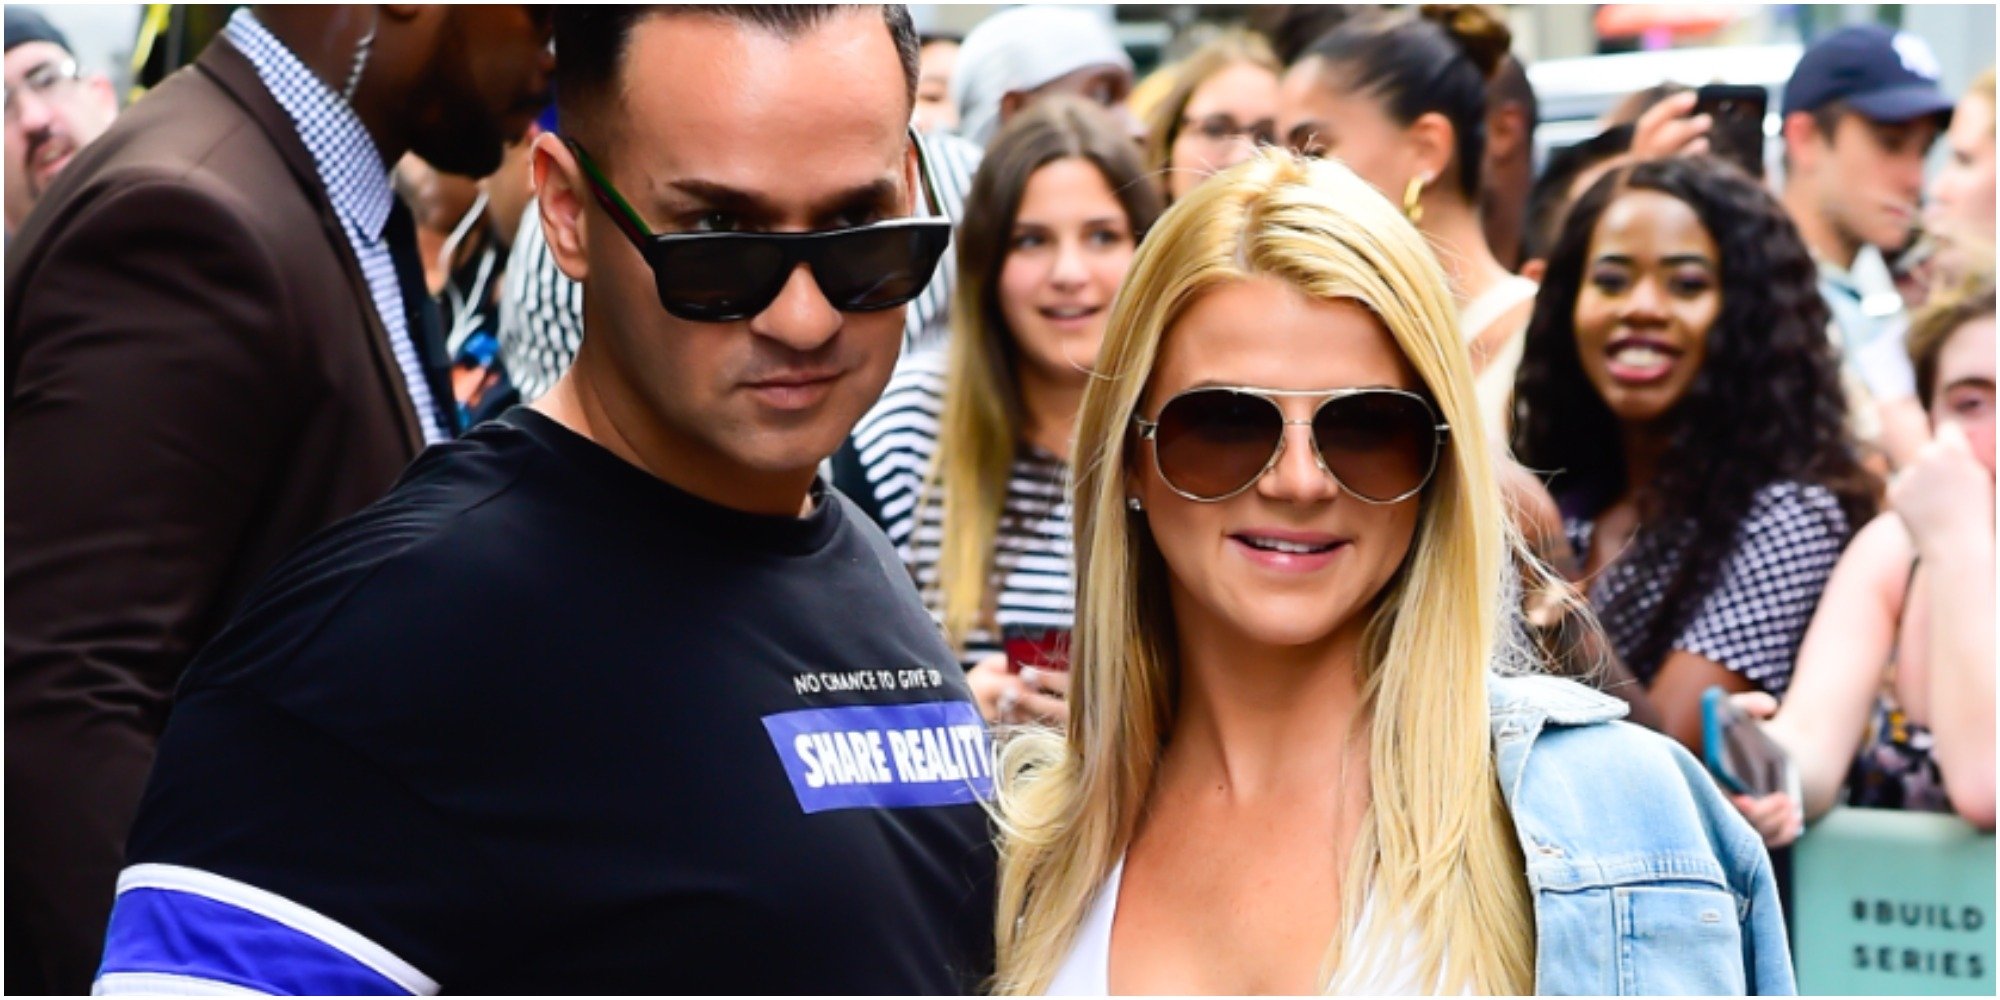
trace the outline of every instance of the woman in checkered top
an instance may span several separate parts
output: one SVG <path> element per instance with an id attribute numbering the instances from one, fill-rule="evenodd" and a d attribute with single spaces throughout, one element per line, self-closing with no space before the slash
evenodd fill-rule
<path id="1" fill-rule="evenodd" d="M 1845 405 L 1811 259 L 1792 222 L 1765 189 L 1735 168 L 1707 157 L 1644 162 L 1605 176 L 1579 201 L 1564 227 L 1536 305 L 1516 390 L 1515 449 L 1524 464 L 1547 475 L 1584 568 L 1581 583 L 1617 652 L 1644 683 L 1670 734 L 1698 750 L 1702 694 L 1709 686 L 1783 694 L 1807 623 L 1846 540 L 1872 515 L 1878 487 L 1860 466 L 1845 427 Z"/>

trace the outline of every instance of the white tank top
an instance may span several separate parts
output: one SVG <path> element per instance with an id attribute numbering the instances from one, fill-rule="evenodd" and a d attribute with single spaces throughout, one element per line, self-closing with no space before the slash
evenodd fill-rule
<path id="1" fill-rule="evenodd" d="M 1046 991 L 1046 995 L 1109 996 L 1108 963 L 1111 932 L 1115 918 L 1124 861 L 1122 854 L 1095 897 L 1080 926 L 1070 951 L 1058 968 Z M 1423 989 L 1408 965 L 1416 950 L 1417 941 L 1413 938 L 1405 943 L 1401 961 L 1360 982 L 1344 972 L 1336 978 L 1333 995 L 1434 995 L 1439 991 Z M 1365 932 L 1373 907 L 1372 894 L 1357 925 L 1357 939 Z"/>

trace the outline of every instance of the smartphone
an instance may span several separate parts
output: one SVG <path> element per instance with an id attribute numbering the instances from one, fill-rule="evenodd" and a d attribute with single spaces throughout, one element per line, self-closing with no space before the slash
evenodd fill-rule
<path id="1" fill-rule="evenodd" d="M 1008 661 L 1008 672 L 1018 674 L 1023 667 L 1052 670 L 1067 670 L 1069 665 L 1069 650 L 1070 630 L 1066 628 L 1051 628 L 1039 626 L 1005 625 L 1002 629 L 1002 645 Z"/>
<path id="2" fill-rule="evenodd" d="M 1710 84 L 1699 87 L 1693 114 L 1710 114 L 1713 124 L 1708 135 L 1711 154 L 1739 165 L 1754 177 L 1764 177 L 1764 127 L 1769 95 L 1763 87 L 1751 85 Z"/>
<path id="3" fill-rule="evenodd" d="M 1737 794 L 1759 796 L 1785 790 L 1798 797 L 1796 768 L 1783 749 L 1764 733 L 1760 725 L 1731 702 L 1728 693 L 1719 686 L 1711 686 L 1703 694 L 1704 758 L 1708 768 L 1725 788 Z"/>

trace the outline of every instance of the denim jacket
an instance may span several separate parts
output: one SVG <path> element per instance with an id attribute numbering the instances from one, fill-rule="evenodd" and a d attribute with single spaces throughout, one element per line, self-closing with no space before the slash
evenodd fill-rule
<path id="1" fill-rule="evenodd" d="M 1791 994 L 1797 991 L 1771 863 L 1761 841 L 1690 754 L 1664 736 L 1618 721 L 1624 703 L 1556 677 L 1489 677 L 1490 716 L 1498 776 L 1524 852 L 1537 929 L 1536 986 L 1537 994 Z"/>

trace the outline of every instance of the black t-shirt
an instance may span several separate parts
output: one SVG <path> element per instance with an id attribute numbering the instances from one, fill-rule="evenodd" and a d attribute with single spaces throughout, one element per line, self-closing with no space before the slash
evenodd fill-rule
<path id="1" fill-rule="evenodd" d="M 824 490 L 807 518 L 760 517 L 716 506 L 671 487 L 533 411 L 520 410 L 424 454 L 385 500 L 312 539 L 277 571 L 188 671 L 133 836 L 99 986 L 157 990 L 175 976 L 281 992 L 678 993 L 935 993 L 974 990 L 991 965 L 994 856 L 986 811 L 992 757 L 964 680 L 886 539 L 836 491 Z"/>

